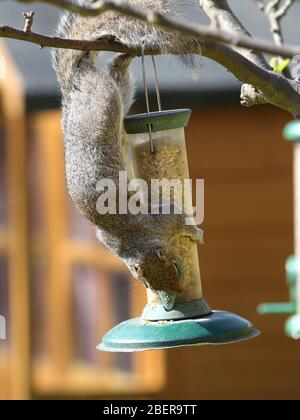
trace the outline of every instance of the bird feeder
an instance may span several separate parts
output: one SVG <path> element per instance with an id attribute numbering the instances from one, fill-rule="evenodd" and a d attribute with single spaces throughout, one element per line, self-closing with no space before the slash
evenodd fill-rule
<path id="1" fill-rule="evenodd" d="M 140 318 L 131 319 L 120 324 L 105 335 L 98 349 L 104 351 L 126 352 L 194 345 L 231 343 L 255 337 L 258 333 L 250 322 L 232 313 L 212 310 L 203 297 L 197 248 L 197 244 L 186 238 L 180 237 L 172 243 L 172 250 L 182 266 L 182 291 L 176 295 L 172 294 L 162 293 L 147 289 L 148 302 Z M 149 113 L 131 116 L 125 119 L 125 126 L 133 158 L 132 173 L 135 178 L 145 179 L 148 184 L 151 179 L 189 179 L 189 175 L 184 130 L 189 121 L 191 111 L 187 109 L 174 110 Z"/>
<path id="2" fill-rule="evenodd" d="M 98 347 L 99 351 L 128 352 L 196 345 L 213 344 L 222 344 L 245 340 L 257 336 L 259 333 L 250 322 L 232 313 L 221 311 L 213 311 L 203 297 L 198 254 L 197 243 L 184 236 L 177 235 L 170 243 L 175 258 L 180 264 L 181 291 L 176 294 L 147 288 L 147 298 L 148 302 L 140 318 L 131 319 L 120 324 L 107 333 Z M 185 183 L 189 179 L 189 173 L 184 130 L 190 121 L 191 109 L 179 109 L 162 111 L 156 66 L 154 57 L 152 57 L 158 108 L 158 112 L 150 112 L 144 53 L 142 52 L 142 67 L 147 113 L 130 116 L 124 119 L 124 124 L 130 149 L 131 163 L 129 170 L 131 177 L 144 180 L 149 187 L 153 180 L 180 180 L 185 186 L 184 194 L 178 199 L 174 192 L 169 203 L 183 210 L 189 219 L 193 216 L 192 199 L 192 194 L 189 182 Z"/>
<path id="3" fill-rule="evenodd" d="M 295 247 L 295 255 L 288 258 L 286 265 L 287 280 L 290 292 L 290 301 L 285 303 L 266 303 L 258 306 L 258 312 L 262 314 L 290 314 L 285 326 L 285 331 L 287 336 L 294 339 L 300 339 L 300 120 L 296 120 L 288 124 L 284 130 L 284 136 L 288 141 L 292 141 L 294 144 L 294 215 Z"/>

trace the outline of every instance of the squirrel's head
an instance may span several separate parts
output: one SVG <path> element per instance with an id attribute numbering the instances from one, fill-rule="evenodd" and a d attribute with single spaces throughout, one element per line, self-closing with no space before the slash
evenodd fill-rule
<path id="1" fill-rule="evenodd" d="M 148 249 L 147 252 L 138 257 L 134 264 L 130 265 L 130 270 L 135 277 L 148 287 L 154 290 L 170 292 L 180 292 L 183 283 L 184 271 L 183 267 L 179 260 L 174 256 L 169 246 L 159 246 Z"/>

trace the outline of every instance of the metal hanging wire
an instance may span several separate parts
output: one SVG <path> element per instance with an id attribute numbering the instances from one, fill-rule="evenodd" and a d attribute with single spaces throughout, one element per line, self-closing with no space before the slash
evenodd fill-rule
<path id="1" fill-rule="evenodd" d="M 146 105 L 147 115 L 149 118 L 150 112 L 149 95 L 148 90 L 148 86 L 146 74 L 145 61 L 145 46 L 143 42 L 142 49 L 142 55 L 141 60 L 142 58 L 142 66 L 143 78 L 145 97 Z M 154 153 L 154 148 L 152 132 L 152 125 L 147 123 L 149 132 L 150 149 L 150 153 Z"/>
<path id="2" fill-rule="evenodd" d="M 147 79 L 145 61 L 145 45 L 143 42 L 142 49 L 142 54 L 141 58 L 142 64 L 143 82 L 144 86 L 145 98 L 147 115 L 149 118 L 150 114 L 150 106 Z M 159 92 L 158 74 L 155 59 L 153 55 L 151 56 L 155 82 L 155 86 L 157 99 L 158 111 L 161 112 L 162 110 L 160 91 Z M 150 152 L 154 153 L 153 133 L 153 129 L 152 124 L 147 124 L 149 132 Z"/>
<path id="3" fill-rule="evenodd" d="M 158 76 L 157 68 L 154 56 L 152 54 L 151 59 L 152 59 L 153 73 L 154 71 L 155 84 L 157 100 L 158 108 L 159 112 L 163 111 L 162 110 L 161 99 L 159 87 Z"/>

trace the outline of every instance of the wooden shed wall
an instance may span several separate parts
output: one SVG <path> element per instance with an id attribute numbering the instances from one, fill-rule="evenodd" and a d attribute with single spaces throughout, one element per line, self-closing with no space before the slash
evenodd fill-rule
<path id="1" fill-rule="evenodd" d="M 288 300 L 288 291 L 285 281 L 285 259 L 293 253 L 293 160 L 292 145 L 282 139 L 282 129 L 290 117 L 285 113 L 268 106 L 250 109 L 223 106 L 218 108 L 194 109 L 191 121 L 186 133 L 191 178 L 205 178 L 205 220 L 203 226 L 205 233 L 205 245 L 199 249 L 203 285 L 205 297 L 213 308 L 229 310 L 250 319 L 261 332 L 261 336 L 253 340 L 226 346 L 207 346 L 166 350 L 166 382 L 164 388 L 156 394 L 129 394 L 126 398 L 191 399 L 300 399 L 300 353 L 299 342 L 288 339 L 284 333 L 285 316 L 261 316 L 256 313 L 256 306 L 263 302 Z M 123 394 L 113 396 L 125 398 Z"/>
<path id="2" fill-rule="evenodd" d="M 293 253 L 293 202 L 292 179 L 292 145 L 282 139 L 282 128 L 290 116 L 278 110 L 268 107 L 246 109 L 233 107 L 195 110 L 187 134 L 191 178 L 205 178 L 205 245 L 200 250 L 200 257 L 205 297 L 213 308 L 229 310 L 251 319 L 262 333 L 259 338 L 246 342 L 229 346 L 193 348 L 168 351 L 168 387 L 161 396 L 166 398 L 223 399 L 243 399 L 247 398 L 278 399 L 300 398 L 300 344 L 287 338 L 283 330 L 286 316 L 260 316 L 255 312 L 256 305 L 262 302 L 288 300 L 284 268 L 286 257 Z"/>
<path id="3" fill-rule="evenodd" d="M 68 390 L 68 397 L 72 396 L 72 389 L 76 390 L 74 398 L 78 397 L 85 383 L 87 389 L 81 394 L 89 397 L 185 399 L 298 399 L 300 395 L 299 376 L 300 372 L 299 343 L 286 338 L 283 330 L 286 316 L 258 316 L 255 310 L 258 303 L 270 301 L 284 301 L 288 299 L 284 268 L 286 258 L 293 252 L 292 146 L 283 140 L 281 133 L 284 125 L 290 118 L 287 114 L 270 107 L 248 109 L 221 106 L 207 109 L 194 108 L 191 122 L 187 130 L 187 143 L 191 178 L 205 178 L 205 220 L 203 226 L 205 233 L 205 245 L 199 249 L 205 297 L 213 308 L 229 310 L 249 318 L 262 333 L 261 337 L 240 344 L 218 347 L 199 347 L 164 351 L 166 357 L 159 357 L 159 353 L 154 352 L 153 356 L 137 359 L 149 365 L 143 367 L 143 371 L 151 372 L 151 388 L 155 389 L 155 369 L 161 370 L 156 382 L 162 384 L 159 392 L 134 393 L 133 388 L 105 395 L 105 387 L 98 395 L 97 387 L 87 381 L 73 383 L 73 388 Z M 32 387 L 31 398 L 46 397 L 49 389 L 52 395 L 62 396 L 63 388 L 55 388 L 55 382 L 47 383 L 49 376 L 37 375 L 38 371 L 34 370 L 28 388 Z M 48 138 L 52 140 L 48 130 L 53 130 L 53 141 L 59 139 L 60 112 L 54 112 L 36 117 L 39 124 L 36 129 L 42 134 L 44 120 Z M 166 362 L 166 370 L 161 366 Z"/>

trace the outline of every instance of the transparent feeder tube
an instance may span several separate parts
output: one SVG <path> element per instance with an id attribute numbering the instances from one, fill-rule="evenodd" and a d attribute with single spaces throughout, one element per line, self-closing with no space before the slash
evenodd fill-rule
<path id="1" fill-rule="evenodd" d="M 190 179 L 189 174 L 185 138 L 184 128 L 176 128 L 152 133 L 152 141 L 153 151 L 151 151 L 149 133 L 130 134 L 128 138 L 131 149 L 132 159 L 132 172 L 135 178 L 147 180 L 148 186 L 148 190 L 151 191 L 151 180 L 161 180 L 166 179 L 169 181 L 177 180 L 181 181 L 182 193 L 175 194 L 176 190 L 171 188 L 171 204 L 173 203 L 183 210 L 188 217 L 192 217 L 193 213 L 192 202 L 192 193 L 189 182 L 183 182 Z M 197 243 L 185 236 L 178 236 L 170 242 L 171 247 L 175 258 L 178 259 L 184 268 L 184 275 L 182 283 L 182 292 L 176 296 L 176 303 L 182 303 L 197 300 L 202 298 L 202 292 Z M 156 293 L 148 289 L 148 303 L 160 303 L 159 298 Z"/>
<path id="2" fill-rule="evenodd" d="M 212 311 L 205 301 L 202 296 L 201 282 L 197 247 L 197 243 L 182 235 L 182 231 L 170 239 L 170 246 L 176 260 L 181 279 L 182 291 L 176 295 L 167 293 L 162 290 L 155 292 L 148 289 L 148 303 L 145 307 L 140 318 L 136 318 L 123 322 L 115 327 L 104 336 L 98 349 L 104 351 L 136 351 L 166 348 L 200 344 L 217 344 L 230 343 L 256 337 L 259 333 L 250 322 L 230 312 L 218 311 Z M 189 175 L 183 126 L 187 126 L 191 112 L 187 109 L 179 109 L 129 116 L 124 121 L 124 125 L 127 135 L 127 143 L 130 149 L 126 159 L 126 163 L 130 178 L 146 180 L 150 187 L 152 180 L 189 180 Z M 185 206 L 180 203 L 182 195 L 178 196 L 174 193 L 173 199 L 180 208 L 184 206 L 188 217 L 192 215 L 191 190 L 186 192 Z M 146 197 L 140 197 L 142 208 L 147 203 L 149 211 L 149 200 L 145 203 Z M 152 129 L 152 139 L 149 138 L 149 125 Z M 190 186 L 189 181 L 186 185 Z"/>

